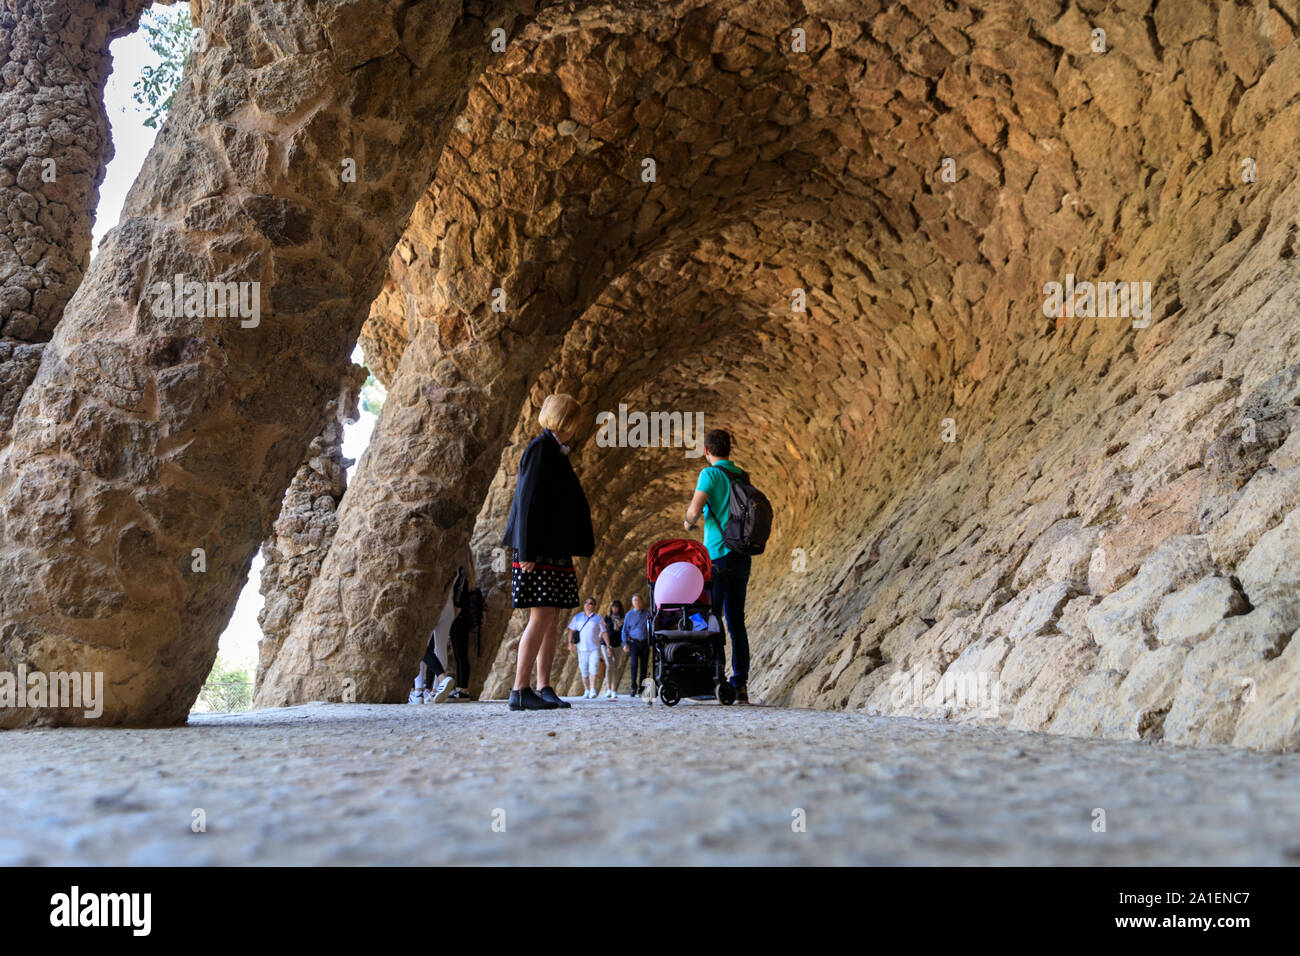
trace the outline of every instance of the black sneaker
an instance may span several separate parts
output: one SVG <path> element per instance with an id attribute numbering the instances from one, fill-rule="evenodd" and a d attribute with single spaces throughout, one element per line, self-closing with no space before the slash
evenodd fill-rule
<path id="1" fill-rule="evenodd" d="M 543 710 L 556 709 L 557 705 L 541 698 L 530 687 L 526 687 L 521 690 L 512 690 L 509 699 L 509 709 L 513 711 L 528 710 Z"/>
<path id="2" fill-rule="evenodd" d="M 736 698 L 738 703 L 748 704 L 749 700 L 747 692 L 747 684 L 740 684 L 736 689 Z"/>
<path id="3" fill-rule="evenodd" d="M 468 692 L 463 692 L 458 689 L 452 692 L 447 699 L 451 701 L 471 701 L 475 699 Z"/>
<path id="4" fill-rule="evenodd" d="M 542 700 L 552 704 L 555 708 L 566 709 L 571 708 L 571 704 L 565 701 L 558 696 L 550 686 L 538 689 L 537 694 Z"/>

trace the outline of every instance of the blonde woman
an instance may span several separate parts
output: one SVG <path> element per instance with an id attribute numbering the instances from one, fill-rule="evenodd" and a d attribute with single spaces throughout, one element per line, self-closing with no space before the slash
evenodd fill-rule
<path id="1" fill-rule="evenodd" d="M 594 552 L 594 537 L 589 504 L 568 458 L 569 444 L 581 422 L 582 408 L 571 395 L 560 393 L 547 397 L 538 416 L 544 432 L 527 446 L 520 463 L 514 497 L 503 542 L 516 552 L 512 568 L 512 607 L 530 609 L 530 617 L 520 641 L 516 675 L 509 702 L 510 710 L 539 710 L 571 707 L 550 686 L 558 629 L 564 612 L 580 604 L 573 556 L 590 557 Z M 531 690 L 530 681 L 534 662 L 537 668 L 538 691 Z"/>

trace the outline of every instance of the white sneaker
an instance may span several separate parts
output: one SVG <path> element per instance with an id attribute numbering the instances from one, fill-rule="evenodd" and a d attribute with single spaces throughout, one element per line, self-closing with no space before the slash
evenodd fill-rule
<path id="1" fill-rule="evenodd" d="M 412 689 L 408 698 L 408 704 L 422 704 L 424 701 L 424 693 L 423 689 Z"/>
<path id="2" fill-rule="evenodd" d="M 440 703 L 444 701 L 452 689 L 454 682 L 453 678 L 449 675 L 445 675 L 438 683 L 435 690 L 431 692 L 426 692 L 426 702 L 431 703 Z"/>
<path id="3" fill-rule="evenodd" d="M 588 689 L 584 695 L 585 699 L 595 699 L 596 693 L 594 689 Z"/>
<path id="4" fill-rule="evenodd" d="M 611 689 L 606 692 L 606 699 L 611 700 L 617 700 L 617 693 Z"/>

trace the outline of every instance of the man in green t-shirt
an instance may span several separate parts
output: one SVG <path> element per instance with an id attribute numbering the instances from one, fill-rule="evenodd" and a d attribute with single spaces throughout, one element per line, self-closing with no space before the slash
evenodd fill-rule
<path id="1" fill-rule="evenodd" d="M 730 461 L 731 437 L 727 431 L 715 429 L 705 434 L 705 455 L 709 465 L 701 471 L 684 522 L 687 531 L 692 530 L 702 514 L 705 520 L 704 542 L 711 559 L 713 612 L 720 622 L 725 621 L 724 633 L 730 632 L 732 645 L 732 682 L 739 702 L 748 703 L 747 682 L 749 666 L 749 648 L 744 616 L 745 601 L 751 566 L 751 556 L 728 549 L 723 538 L 723 530 L 729 513 L 730 483 L 721 468 L 737 476 L 743 473 Z"/>

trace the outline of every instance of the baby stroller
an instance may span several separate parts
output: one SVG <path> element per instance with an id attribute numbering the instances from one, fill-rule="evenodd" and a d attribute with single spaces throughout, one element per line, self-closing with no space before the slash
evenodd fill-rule
<path id="1" fill-rule="evenodd" d="M 652 612 L 649 629 L 651 652 L 651 674 L 660 700 L 667 706 L 675 706 L 683 696 L 713 695 L 721 704 L 730 705 L 736 701 L 736 690 L 725 678 L 725 642 L 718 620 L 712 613 L 710 558 L 702 543 L 688 539 L 666 539 L 651 545 L 647 558 L 647 574 Z M 700 595 L 691 603 L 658 605 L 654 595 L 656 582 L 664 569 L 682 560 L 694 564 L 703 573 L 704 585 Z"/>

